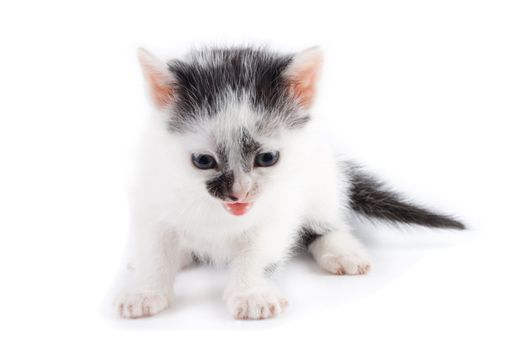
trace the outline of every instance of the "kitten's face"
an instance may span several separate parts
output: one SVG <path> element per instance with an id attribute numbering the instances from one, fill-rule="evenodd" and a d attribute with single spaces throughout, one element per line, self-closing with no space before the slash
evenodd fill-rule
<path id="1" fill-rule="evenodd" d="M 192 53 L 184 60 L 173 60 L 166 65 L 145 52 L 138 52 L 147 81 L 150 83 L 153 100 L 167 118 L 165 125 L 183 153 L 179 158 L 181 168 L 186 168 L 188 174 L 202 185 L 201 192 L 205 192 L 210 200 L 219 201 L 228 213 L 238 216 L 248 213 L 250 209 L 280 175 L 279 170 L 290 161 L 289 152 L 292 148 L 288 135 L 300 132 L 310 120 L 308 111 L 313 99 L 314 85 L 320 63 L 319 51 L 308 50 L 295 56 L 275 54 L 260 50 L 246 49 L 214 49 Z"/>
<path id="2" fill-rule="evenodd" d="M 273 181 L 278 181 L 281 174 L 280 169 L 289 162 L 288 151 L 290 151 L 289 136 L 289 130 L 282 128 L 274 129 L 270 132 L 258 129 L 257 122 L 265 117 L 251 111 L 247 105 L 238 105 L 224 110 L 208 120 L 194 126 L 191 131 L 181 133 L 178 137 L 181 138 L 185 154 L 181 166 L 188 167 L 188 171 L 202 186 L 201 190 L 206 192 L 213 200 L 219 200 L 228 213 L 238 216 L 246 214 L 257 201 L 258 197 L 262 194 L 271 186 Z"/>

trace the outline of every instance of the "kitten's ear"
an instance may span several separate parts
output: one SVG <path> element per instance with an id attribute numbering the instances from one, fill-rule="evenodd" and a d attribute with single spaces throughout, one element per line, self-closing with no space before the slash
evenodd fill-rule
<path id="1" fill-rule="evenodd" d="M 174 97 L 175 81 L 173 76 L 168 69 L 167 63 L 161 60 L 143 48 L 139 48 L 137 51 L 138 58 L 146 81 L 148 85 L 153 102 L 158 108 L 162 108 L 172 101 Z"/>
<path id="2" fill-rule="evenodd" d="M 307 49 L 296 54 L 284 72 L 285 77 L 288 81 L 291 92 L 299 101 L 302 106 L 308 109 L 313 103 L 315 95 L 316 85 L 320 72 L 323 60 L 322 50 L 318 47 L 312 47 L 314 48 Z"/>

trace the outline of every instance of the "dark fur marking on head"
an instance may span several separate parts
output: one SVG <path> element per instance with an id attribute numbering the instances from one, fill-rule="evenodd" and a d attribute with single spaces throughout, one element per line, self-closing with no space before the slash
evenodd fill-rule
<path id="1" fill-rule="evenodd" d="M 251 137 L 251 136 L 245 128 L 242 128 L 241 130 L 239 142 L 240 144 L 240 151 L 242 159 L 242 163 L 243 169 L 247 172 L 251 170 L 254 156 L 256 152 L 260 149 L 261 145 Z"/>
<path id="2" fill-rule="evenodd" d="M 206 182 L 208 192 L 213 196 L 220 199 L 225 199 L 232 191 L 234 180 L 234 175 L 233 171 L 229 170 L 214 178 Z"/>
<path id="3" fill-rule="evenodd" d="M 218 144 L 216 148 L 216 153 L 218 158 L 219 164 L 219 168 L 223 171 L 227 170 L 229 167 L 228 155 L 227 153 L 226 146 L 223 144 Z"/>
<path id="4" fill-rule="evenodd" d="M 254 106 L 270 110 L 276 109 L 284 92 L 285 82 L 281 74 L 291 61 L 292 56 L 274 54 L 267 51 L 250 48 L 238 48 L 224 49 L 217 48 L 191 52 L 188 61 L 173 60 L 169 64 L 169 69 L 175 76 L 178 88 L 180 108 L 187 112 L 194 112 L 198 109 L 203 108 L 207 110 L 209 114 L 217 113 L 221 97 L 229 90 L 238 93 L 248 92 Z"/>
<path id="5" fill-rule="evenodd" d="M 185 60 L 173 60 L 168 63 L 169 68 L 175 79 L 176 101 L 173 105 L 172 117 L 169 122 L 170 129 L 174 131 L 182 131 L 200 116 L 205 115 L 212 117 L 220 111 L 228 99 L 235 98 L 240 99 L 247 95 L 251 106 L 264 117 L 263 123 L 273 127 L 301 128 L 309 119 L 298 113 L 299 107 L 289 90 L 289 82 L 284 78 L 283 73 L 292 60 L 293 55 L 284 55 L 261 49 L 245 47 L 246 48 L 217 48 L 192 51 Z"/>

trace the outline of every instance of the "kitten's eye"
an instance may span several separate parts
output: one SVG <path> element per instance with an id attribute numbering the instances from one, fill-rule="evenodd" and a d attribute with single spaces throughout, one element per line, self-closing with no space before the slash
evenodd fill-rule
<path id="1" fill-rule="evenodd" d="M 272 166 L 278 162 L 279 158 L 279 152 L 277 151 L 273 151 L 269 152 L 266 152 L 257 154 L 254 162 L 255 166 L 260 167 L 267 167 Z"/>
<path id="2" fill-rule="evenodd" d="M 202 170 L 211 169 L 216 167 L 217 163 L 213 156 L 205 154 L 192 154 L 192 161 L 195 167 Z"/>

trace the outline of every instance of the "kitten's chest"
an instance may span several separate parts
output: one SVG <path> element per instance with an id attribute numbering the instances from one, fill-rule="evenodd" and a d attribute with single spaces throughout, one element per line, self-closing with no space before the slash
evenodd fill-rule
<path id="1" fill-rule="evenodd" d="M 213 230 L 208 228 L 201 228 L 201 230 L 192 229 L 190 230 L 183 230 L 179 228 L 177 235 L 180 248 L 195 255 L 201 259 L 210 261 L 216 264 L 223 264 L 228 263 L 239 249 L 239 243 L 242 233 L 234 232 L 227 232 L 222 229 L 217 228 Z"/>
<path id="2" fill-rule="evenodd" d="M 178 244 L 184 251 L 193 253 L 199 257 L 204 258 L 218 264 L 229 262 L 239 248 L 241 238 L 247 235 L 255 235 L 257 232 L 253 218 L 250 220 L 239 220 L 233 217 L 231 218 L 225 215 L 221 212 L 215 214 L 212 209 L 203 212 L 197 211 L 186 211 L 185 215 L 178 215 L 172 216 L 171 224 L 177 237 Z"/>

